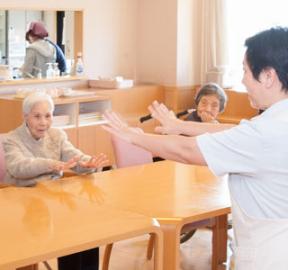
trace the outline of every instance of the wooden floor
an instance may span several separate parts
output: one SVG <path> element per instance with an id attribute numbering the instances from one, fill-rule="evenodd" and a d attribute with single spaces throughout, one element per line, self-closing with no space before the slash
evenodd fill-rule
<path id="1" fill-rule="evenodd" d="M 109 270 L 153 270 L 153 263 L 145 259 L 148 237 L 144 236 L 133 239 L 116 243 L 113 248 Z M 210 230 L 203 229 L 197 230 L 196 234 L 188 241 L 181 245 L 181 266 L 179 270 L 211 270 L 211 239 L 212 235 Z M 51 260 L 49 263 L 53 270 L 57 270 L 56 260 Z M 39 270 L 46 270 L 46 269 L 41 262 Z M 223 266 L 222 270 L 228 270 L 229 266 Z M 103 247 L 101 247 L 100 252 L 101 256 L 103 253 Z M 228 249 L 229 254 L 231 254 L 230 250 Z"/>

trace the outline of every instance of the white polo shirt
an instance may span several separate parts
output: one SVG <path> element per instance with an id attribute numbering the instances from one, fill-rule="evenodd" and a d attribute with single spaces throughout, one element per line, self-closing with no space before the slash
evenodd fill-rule
<path id="1" fill-rule="evenodd" d="M 210 169 L 218 176 L 229 174 L 229 186 L 231 194 L 246 213 L 255 217 L 282 218 L 288 218 L 288 98 L 276 103 L 260 115 L 254 118 L 250 121 L 244 120 L 237 126 L 228 130 L 212 134 L 204 134 L 196 137 L 197 143 Z"/>

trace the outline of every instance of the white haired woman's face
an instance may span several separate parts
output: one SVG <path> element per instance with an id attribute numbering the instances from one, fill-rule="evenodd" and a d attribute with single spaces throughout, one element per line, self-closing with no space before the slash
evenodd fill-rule
<path id="1" fill-rule="evenodd" d="M 44 137 L 51 126 L 52 122 L 52 117 L 53 117 L 49 103 L 45 101 L 41 101 L 36 103 L 28 114 L 24 115 L 24 117 L 26 124 L 29 129 L 32 136 L 37 140 Z"/>

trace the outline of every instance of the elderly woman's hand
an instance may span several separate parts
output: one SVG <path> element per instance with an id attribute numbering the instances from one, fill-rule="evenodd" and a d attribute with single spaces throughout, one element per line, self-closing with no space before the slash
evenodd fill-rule
<path id="1" fill-rule="evenodd" d="M 200 118 L 201 118 L 202 122 L 209 123 L 218 123 L 218 122 L 215 118 L 210 112 L 203 111 L 198 113 Z"/>
<path id="2" fill-rule="evenodd" d="M 178 134 L 178 133 L 175 128 L 180 121 L 181 123 L 181 120 L 177 119 L 173 111 L 169 110 L 163 103 L 159 103 L 155 100 L 148 108 L 153 118 L 159 121 L 162 126 L 158 126 L 155 128 L 155 132 L 162 134 Z"/>
<path id="3" fill-rule="evenodd" d="M 63 173 L 63 171 L 69 170 L 74 167 L 77 166 L 78 162 L 80 158 L 79 156 L 75 156 L 66 162 L 59 161 L 55 161 L 55 162 L 51 167 L 50 169 L 54 172 L 59 173 Z"/>
<path id="4" fill-rule="evenodd" d="M 104 117 L 108 122 L 107 124 L 102 126 L 104 129 L 122 139 L 126 141 L 131 143 L 132 141 L 132 136 L 136 133 L 143 133 L 143 130 L 139 128 L 129 127 L 129 126 L 125 121 L 121 119 L 119 115 L 112 111 L 107 111 L 104 113 Z"/>
<path id="5" fill-rule="evenodd" d="M 108 159 L 106 155 L 102 153 L 99 154 L 91 157 L 90 160 L 86 161 L 79 161 L 78 163 L 81 167 L 86 168 L 95 168 L 95 169 L 103 167 L 107 165 L 109 160 Z"/>

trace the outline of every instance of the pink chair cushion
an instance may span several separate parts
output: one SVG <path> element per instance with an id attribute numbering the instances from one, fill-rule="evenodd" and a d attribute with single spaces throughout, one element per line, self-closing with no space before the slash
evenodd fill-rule
<path id="1" fill-rule="evenodd" d="M 151 153 L 151 152 L 145 150 L 139 147 L 125 141 L 113 135 L 111 137 L 115 155 L 117 168 L 120 168 L 138 165 L 149 163 L 153 163 L 153 157 Z"/>

